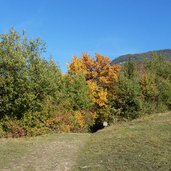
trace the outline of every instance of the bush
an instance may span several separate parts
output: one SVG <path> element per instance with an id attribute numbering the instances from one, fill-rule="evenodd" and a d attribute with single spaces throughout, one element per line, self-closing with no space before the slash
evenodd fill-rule
<path id="1" fill-rule="evenodd" d="M 2 123 L 0 123 L 0 138 L 4 137 L 5 133 L 2 126 Z"/>
<path id="2" fill-rule="evenodd" d="M 23 123 L 17 120 L 13 120 L 7 119 L 8 120 L 4 120 L 2 123 L 2 128 L 5 133 L 3 136 L 8 137 L 16 138 L 21 137 L 26 135 L 26 131 L 23 125 L 21 124 Z"/>

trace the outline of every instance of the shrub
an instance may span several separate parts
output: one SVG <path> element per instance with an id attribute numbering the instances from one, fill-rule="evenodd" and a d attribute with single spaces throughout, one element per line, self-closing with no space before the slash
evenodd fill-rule
<path id="1" fill-rule="evenodd" d="M 26 135 L 26 131 L 24 127 L 20 121 L 16 120 L 12 119 L 14 120 L 6 119 L 8 120 L 4 120 L 2 123 L 2 128 L 5 133 L 4 135 L 5 137 L 9 137 L 16 138 L 21 137 Z"/>
<path id="2" fill-rule="evenodd" d="M 0 138 L 4 137 L 5 133 L 3 129 L 2 123 L 0 123 Z"/>

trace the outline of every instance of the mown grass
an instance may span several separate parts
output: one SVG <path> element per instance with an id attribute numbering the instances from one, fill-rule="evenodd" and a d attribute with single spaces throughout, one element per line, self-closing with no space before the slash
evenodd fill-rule
<path id="1" fill-rule="evenodd" d="M 53 134 L 30 138 L 8 139 L 0 139 L 0 171 L 18 171 L 22 170 L 35 171 L 43 170 L 54 171 L 64 171 L 71 170 L 76 171 L 80 170 L 97 171 L 124 171 L 128 170 L 133 171 L 150 170 L 159 171 L 157 170 L 166 171 L 171 170 L 171 111 L 170 113 L 160 114 L 156 114 L 133 121 L 112 126 L 92 134 Z"/>

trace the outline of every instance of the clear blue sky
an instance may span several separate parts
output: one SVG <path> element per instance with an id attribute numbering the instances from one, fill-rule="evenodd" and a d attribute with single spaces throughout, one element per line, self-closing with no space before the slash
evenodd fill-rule
<path id="1" fill-rule="evenodd" d="M 112 59 L 122 54 L 142 52 L 152 50 L 171 48 L 171 0 L 0 0 L 0 33 L 6 33 L 12 25 L 17 31 L 26 30 L 28 37 L 31 38 L 41 37 L 47 44 L 48 56 L 52 54 L 55 60 L 59 65 L 62 71 L 66 72 L 66 63 L 70 62 L 73 55 L 80 56 L 82 52 L 86 52 L 91 55 L 93 55 L 97 52 L 109 57 Z"/>

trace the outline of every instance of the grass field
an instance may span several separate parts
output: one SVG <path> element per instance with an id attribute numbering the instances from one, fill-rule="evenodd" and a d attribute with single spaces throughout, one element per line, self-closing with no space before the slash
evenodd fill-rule
<path id="1" fill-rule="evenodd" d="M 53 134 L 30 138 L 10 139 L 0 139 L 0 171 L 18 171 L 22 170 L 35 171 L 43 170 L 50 171 L 64 171 L 71 170 L 76 171 L 80 170 L 101 171 L 124 171 L 128 170 L 133 171 L 149 170 L 159 171 L 157 170 L 166 171 L 171 171 L 171 112 L 163 114 L 156 114 L 129 122 L 115 125 L 104 129 L 92 134 Z"/>

